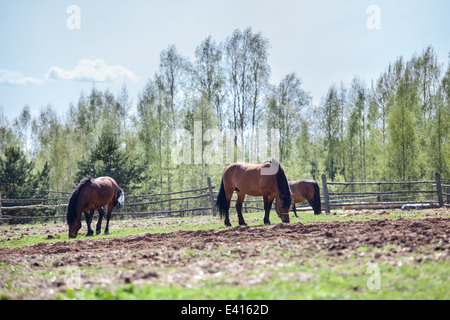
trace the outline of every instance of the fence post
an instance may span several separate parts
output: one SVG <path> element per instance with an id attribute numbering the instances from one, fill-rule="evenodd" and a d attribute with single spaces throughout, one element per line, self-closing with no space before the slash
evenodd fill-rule
<path id="1" fill-rule="evenodd" d="M 436 184 L 438 197 L 439 207 L 443 207 L 444 205 L 443 197 L 442 188 L 441 182 L 440 175 L 439 173 L 435 173 Z"/>
<path id="2" fill-rule="evenodd" d="M 208 185 L 209 195 L 211 207 L 211 212 L 212 216 L 216 216 L 215 205 L 214 200 L 214 196 L 211 181 L 210 177 L 207 177 L 207 181 Z"/>
<path id="3" fill-rule="evenodd" d="M 450 187 L 447 187 L 446 190 L 447 195 L 446 198 L 446 204 L 449 205 L 450 203 Z"/>
<path id="4" fill-rule="evenodd" d="M 322 174 L 323 192 L 324 199 L 325 205 L 325 211 L 326 213 L 330 213 L 330 208 L 329 197 L 327 183 L 326 175 L 324 174 Z"/>

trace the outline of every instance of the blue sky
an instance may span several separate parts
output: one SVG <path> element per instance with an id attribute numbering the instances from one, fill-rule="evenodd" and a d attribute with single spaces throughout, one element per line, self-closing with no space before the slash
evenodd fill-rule
<path id="1" fill-rule="evenodd" d="M 318 103 L 331 84 L 343 82 L 348 84 L 356 74 L 368 84 L 400 55 L 408 59 L 415 53 L 420 53 L 428 44 L 433 46 L 441 62 L 447 65 L 450 48 L 450 1 L 412 1 L 342 0 L 290 1 L 244 0 L 110 1 L 55 0 L 51 1 L 1 0 L 0 5 L 0 107 L 7 118 L 11 120 L 19 114 L 25 104 L 29 104 L 33 115 L 48 104 L 52 105 L 60 115 L 64 114 L 70 103 L 77 103 L 81 91 L 89 92 L 94 84 L 97 89 L 109 89 L 116 94 L 125 83 L 131 97 L 136 103 L 138 93 L 158 69 L 160 52 L 174 43 L 179 52 L 193 61 L 195 49 L 209 34 L 218 42 L 224 41 L 236 28 L 243 29 L 249 26 L 256 32 L 261 32 L 270 40 L 269 63 L 272 70 L 271 83 L 276 84 L 288 73 L 296 72 L 303 82 L 303 88 L 311 93 L 314 102 Z M 72 16 L 66 10 L 72 4 L 80 9 L 80 29 L 68 29 L 67 20 Z M 366 10 L 372 5 L 379 7 L 380 29 L 369 29 L 366 22 L 373 15 Z"/>

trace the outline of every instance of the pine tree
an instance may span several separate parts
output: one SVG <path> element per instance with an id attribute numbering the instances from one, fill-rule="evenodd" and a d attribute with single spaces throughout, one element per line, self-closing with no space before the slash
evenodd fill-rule
<path id="1" fill-rule="evenodd" d="M 129 187 L 131 183 L 139 183 L 141 179 L 140 175 L 141 169 L 136 163 L 134 159 L 132 159 L 121 149 L 121 145 L 119 140 L 107 126 L 105 126 L 95 146 L 88 156 L 77 165 L 79 169 L 76 175 L 76 183 L 88 176 L 94 177 L 107 176 L 114 178 L 119 185 L 123 188 Z"/>
<path id="2" fill-rule="evenodd" d="M 46 161 L 42 170 L 37 172 L 36 177 L 36 183 L 37 189 L 42 190 L 49 190 L 50 188 L 50 182 L 49 178 L 50 172 L 50 167 Z"/>
<path id="3" fill-rule="evenodd" d="M 35 187 L 35 177 L 33 174 L 34 164 L 32 161 L 28 161 L 24 152 L 18 147 L 11 146 L 13 147 L 6 147 L 4 151 L 4 158 L 0 156 L 0 191 L 5 198 L 25 198 L 31 196 Z"/>

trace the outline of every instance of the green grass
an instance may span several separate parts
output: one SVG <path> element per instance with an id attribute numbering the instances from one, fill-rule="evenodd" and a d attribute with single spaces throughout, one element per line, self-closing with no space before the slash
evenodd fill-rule
<path id="1" fill-rule="evenodd" d="M 376 248 L 363 245 L 355 250 L 353 255 L 337 257 L 324 250 L 312 252 L 310 247 L 304 247 L 304 257 L 292 256 L 292 252 L 264 248 L 256 259 L 274 261 L 239 276 L 240 285 L 231 285 L 228 273 L 218 277 L 211 277 L 188 286 L 158 283 L 153 285 L 148 284 L 136 285 L 132 283 L 125 285 L 115 285 L 111 287 L 83 287 L 73 290 L 68 289 L 55 298 L 62 299 L 229 299 L 233 300 L 246 299 L 423 299 L 450 299 L 450 268 L 446 259 L 408 263 L 406 259 L 415 255 L 395 257 L 396 260 L 378 260 L 373 258 L 375 252 L 387 254 L 393 245 Z M 141 220 L 135 223 L 131 220 L 112 220 L 110 224 L 111 235 L 101 235 L 85 238 L 86 229 L 85 222 L 76 240 L 68 239 L 67 231 L 51 234 L 50 240 L 44 231 L 52 226 L 33 225 L 22 226 L 16 230 L 14 236 L 3 236 L 10 226 L 0 226 L 0 248 L 11 248 L 46 243 L 122 237 L 146 233 L 159 233 L 189 230 L 219 229 L 224 228 L 223 221 L 216 217 L 203 216 L 191 218 L 173 218 Z M 0 299 L 24 295 L 32 289 L 33 281 L 30 282 L 31 287 L 14 285 L 17 281 L 33 279 L 49 279 L 61 277 L 65 268 L 56 268 L 49 262 L 36 269 L 29 265 L 14 265 L 0 263 L 0 279 L 2 283 L 0 290 Z M 391 211 L 390 215 L 362 214 L 354 216 L 343 213 L 316 216 L 309 212 L 299 213 L 300 218 L 291 217 L 291 222 L 301 222 L 307 224 L 335 221 L 358 221 L 376 219 L 421 218 L 425 215 L 421 212 L 407 212 Z M 229 248 L 219 247 L 210 252 L 191 249 L 184 251 L 186 258 L 207 260 L 212 259 L 222 259 L 232 262 L 240 261 L 238 255 L 223 255 Z M 375 262 L 379 262 L 380 289 L 372 289 L 368 288 L 369 266 Z M 244 214 L 245 219 L 249 226 L 263 226 L 263 212 Z M 103 269 L 98 266 L 82 268 L 83 274 L 101 274 L 107 277 L 107 272 L 118 272 L 122 268 Z M 263 273 L 265 277 L 260 281 L 250 285 L 242 285 L 246 279 Z M 163 269 L 156 271 L 161 274 L 179 272 L 177 268 Z M 273 224 L 280 223 L 280 219 L 272 212 L 271 219 Z M 238 226 L 236 215 L 230 214 L 232 226 Z M 273 257 L 281 257 L 284 264 L 279 265 Z M 28 234 L 19 235 L 25 229 Z M 405 259 L 404 264 L 398 263 Z"/>
<path id="2" fill-rule="evenodd" d="M 110 234 L 107 235 L 103 234 L 103 228 L 101 234 L 90 237 L 85 237 L 87 230 L 84 221 L 76 239 L 69 239 L 67 231 L 58 233 L 51 234 L 49 239 L 48 234 L 39 234 L 38 231 L 42 229 L 42 226 L 36 225 L 30 225 L 30 228 L 36 232 L 29 234 L 23 234 L 16 236 L 0 236 L 0 248 L 11 248 L 35 245 L 42 242 L 47 243 L 51 243 L 63 241 L 68 241 L 85 240 L 122 237 L 144 233 L 167 233 L 182 230 L 218 229 L 224 226 L 218 218 L 207 217 L 208 222 L 202 222 L 198 223 L 195 218 L 183 218 L 183 224 L 169 224 L 172 222 L 181 220 L 178 218 L 167 218 L 158 220 L 159 224 L 146 227 L 139 227 L 127 226 L 123 221 L 110 221 Z M 0 235 L 8 228 L 8 226 L 2 226 L 0 229 Z M 90 225 L 95 227 L 95 221 Z"/>
<path id="3" fill-rule="evenodd" d="M 271 300 L 320 299 L 449 299 L 450 284 L 448 280 L 450 273 L 447 263 L 442 261 L 400 266 L 390 266 L 386 264 L 379 265 L 380 271 L 380 288 L 369 288 L 367 282 L 370 275 L 366 264 L 354 266 L 342 262 L 332 267 L 312 268 L 300 268 L 295 270 L 314 275 L 311 279 L 304 281 L 283 280 L 278 277 L 282 274 L 288 274 L 295 269 L 279 270 L 260 284 L 249 286 L 236 286 L 207 281 L 200 286 L 191 288 L 187 288 L 171 285 L 167 286 L 159 285 L 145 285 L 137 287 L 133 284 L 117 287 L 113 290 L 106 290 L 100 287 L 93 289 L 69 290 L 64 295 L 60 295 L 57 299 L 98 299 L 102 300 L 121 299 L 166 299 L 170 300 L 181 299 L 252 300 L 266 299 Z"/>

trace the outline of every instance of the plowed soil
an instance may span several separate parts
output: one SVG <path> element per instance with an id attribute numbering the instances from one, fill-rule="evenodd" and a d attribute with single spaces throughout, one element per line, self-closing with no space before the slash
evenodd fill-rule
<path id="1" fill-rule="evenodd" d="M 412 257 L 408 262 L 416 263 L 426 259 L 450 259 L 450 218 L 445 217 L 427 218 L 422 219 L 374 219 L 366 221 L 322 222 L 311 224 L 294 223 L 288 224 L 281 223 L 269 226 L 249 227 L 240 226 L 216 230 L 180 231 L 156 234 L 144 233 L 136 236 L 43 243 L 31 246 L 8 249 L 0 249 L 0 263 L 12 266 L 21 266 L 32 271 L 56 270 L 54 278 L 35 280 L 31 286 L 26 280 L 18 279 L 15 285 L 30 288 L 21 296 L 14 298 L 49 298 L 66 289 L 67 277 L 63 269 L 68 267 L 91 268 L 102 271 L 97 273 L 81 273 L 82 286 L 110 286 L 129 283 L 172 283 L 184 286 L 194 285 L 199 281 L 216 277 L 224 277 L 223 283 L 242 285 L 251 285 L 263 281 L 264 275 L 249 272 L 260 269 L 264 264 L 277 262 L 286 265 L 308 259 L 319 253 L 331 257 L 345 257 L 362 255 L 360 248 L 391 248 L 387 250 L 363 250 L 369 252 L 373 261 L 380 262 L 398 263 L 398 258 L 407 254 Z M 307 274 L 290 274 L 297 280 L 301 281 L 314 276 Z M 6 285 L 7 280 L 5 275 L 0 275 L 0 285 Z"/>
<path id="2" fill-rule="evenodd" d="M 299 222 L 291 224 L 280 224 L 264 227 L 255 227 L 239 226 L 227 229 L 215 230 L 180 231 L 168 233 L 153 234 L 147 233 L 140 235 L 109 239 L 68 241 L 53 243 L 43 243 L 33 246 L 10 249 L 0 249 L 0 258 L 4 258 L 14 254 L 27 255 L 43 254 L 48 255 L 67 253 L 81 253 L 90 254 L 118 249 L 135 251 L 162 248 L 189 248 L 200 249 L 206 246 L 218 246 L 263 241 L 272 241 L 282 239 L 299 243 L 305 242 L 312 243 L 326 243 L 325 249 L 336 250 L 368 245 L 378 247 L 390 244 L 414 249 L 423 246 L 433 246 L 437 249 L 449 250 L 450 218 L 428 218 L 417 220 L 408 219 L 357 221 L 319 223 L 306 225 Z"/>

